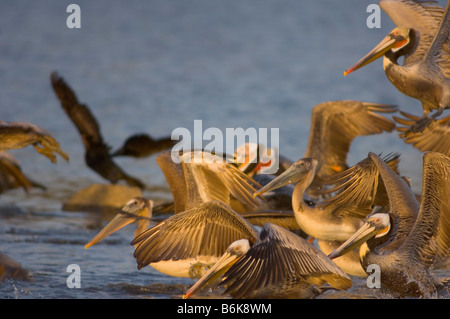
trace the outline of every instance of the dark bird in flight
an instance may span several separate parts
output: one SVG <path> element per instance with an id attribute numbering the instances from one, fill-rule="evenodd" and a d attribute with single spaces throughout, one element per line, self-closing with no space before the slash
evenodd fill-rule
<path id="1" fill-rule="evenodd" d="M 113 156 L 129 156 L 139 158 L 147 157 L 157 153 L 173 147 L 177 142 L 176 140 L 172 140 L 171 137 L 164 137 L 159 139 L 155 139 L 147 134 L 137 134 L 130 136 L 120 148 L 111 154 Z"/>
<path id="2" fill-rule="evenodd" d="M 56 94 L 61 103 L 62 107 L 68 116 L 72 121 L 80 133 L 85 149 L 85 161 L 87 166 L 109 181 L 114 184 L 123 179 L 129 186 L 136 186 L 142 189 L 146 186 L 139 180 L 126 174 L 113 160 L 110 153 L 110 146 L 107 145 L 102 137 L 99 124 L 91 112 L 86 104 L 81 104 L 73 91 L 62 78 L 55 72 L 51 72 L 51 83 Z"/>

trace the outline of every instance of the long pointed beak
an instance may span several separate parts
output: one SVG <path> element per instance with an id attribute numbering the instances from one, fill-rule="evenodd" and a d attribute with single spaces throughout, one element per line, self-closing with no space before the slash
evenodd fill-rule
<path id="1" fill-rule="evenodd" d="M 402 39 L 400 40 L 393 36 L 391 33 L 383 39 L 380 43 L 365 56 L 354 65 L 350 68 L 344 72 L 344 76 L 372 62 L 385 55 L 385 53 L 406 39 Z"/>
<path id="2" fill-rule="evenodd" d="M 331 259 L 337 258 L 351 251 L 355 248 L 358 247 L 365 242 L 376 235 L 379 231 L 371 223 L 365 222 L 358 231 L 328 256 Z"/>
<path id="3" fill-rule="evenodd" d="M 183 295 L 183 299 L 187 299 L 198 291 L 202 288 L 207 286 L 215 281 L 225 273 L 240 257 L 234 254 L 232 254 L 227 250 L 224 254 L 216 263 L 213 267 L 212 267 L 187 291 L 185 295 Z"/>
<path id="4" fill-rule="evenodd" d="M 253 198 L 257 196 L 290 184 L 295 183 L 302 178 L 309 172 L 304 169 L 305 168 L 294 165 L 291 165 L 288 169 L 276 178 L 253 194 Z"/>
<path id="5" fill-rule="evenodd" d="M 89 242 L 85 245 L 85 249 L 87 249 L 110 235 L 115 232 L 129 224 L 135 221 L 138 217 L 134 218 L 130 215 L 119 213 Z"/>

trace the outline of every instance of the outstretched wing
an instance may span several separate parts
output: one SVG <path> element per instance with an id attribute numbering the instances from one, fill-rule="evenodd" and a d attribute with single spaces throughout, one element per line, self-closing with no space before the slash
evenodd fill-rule
<path id="1" fill-rule="evenodd" d="M 74 92 L 65 81 L 62 77 L 61 77 L 55 72 L 51 72 L 51 83 L 56 94 L 61 103 L 62 107 L 66 113 L 78 130 L 83 139 L 86 147 L 86 143 L 91 143 L 102 144 L 104 143 L 99 124 L 87 105 L 80 103 Z"/>
<path id="2" fill-rule="evenodd" d="M 431 151 L 439 152 L 448 155 L 450 155 L 450 132 L 450 116 L 440 119 L 431 119 L 430 125 L 421 132 L 407 132 L 410 126 L 422 118 L 402 111 L 399 112 L 406 118 L 393 117 L 396 122 L 405 126 L 403 127 L 397 126 L 397 130 L 402 133 L 398 135 L 405 141 L 403 142 L 410 144 L 414 147 L 422 152 Z"/>
<path id="3" fill-rule="evenodd" d="M 137 236 L 131 244 L 135 245 L 138 244 L 134 254 L 138 264 L 139 269 L 151 263 L 168 260 L 176 260 L 200 256 L 215 256 L 220 257 L 232 242 L 241 239 L 247 239 L 254 241 L 257 236 L 256 230 L 252 226 L 236 213 L 228 206 L 218 201 L 210 201 L 184 212 L 173 215 L 160 223 Z"/>
<path id="4" fill-rule="evenodd" d="M 110 147 L 104 141 L 100 131 L 100 127 L 97 121 L 89 109 L 85 104 L 81 104 L 73 91 L 62 78 L 55 71 L 51 75 L 51 81 L 54 91 L 61 103 L 61 105 L 80 133 L 81 137 L 86 150 L 85 155 L 86 164 L 93 170 L 106 179 L 115 184 L 120 180 L 125 180 L 129 185 L 144 188 L 145 186 L 142 182 L 135 178 L 126 174 L 112 159 L 110 155 Z"/>
<path id="5" fill-rule="evenodd" d="M 180 158 L 188 193 L 187 207 L 193 207 L 205 202 L 212 200 L 218 200 L 232 206 L 232 198 L 236 199 L 241 203 L 250 208 L 257 208 L 260 204 L 263 197 L 258 198 L 254 198 L 253 194 L 260 185 L 255 181 L 236 167 L 227 161 L 221 156 L 202 151 L 185 152 Z"/>
<path id="6" fill-rule="evenodd" d="M 327 257 L 319 250 L 302 238 L 279 226 L 271 224 L 264 224 L 259 239 L 242 258 L 237 261 L 224 275 L 224 279 L 221 284 L 227 287 L 225 292 L 236 298 L 245 298 L 260 290 L 269 289 L 277 288 L 290 289 L 289 285 L 297 285 L 303 283 L 307 285 L 321 285 L 328 284 L 337 289 L 347 289 L 351 287 L 351 279 Z"/>
<path id="7" fill-rule="evenodd" d="M 350 203 L 353 205 L 369 208 L 373 205 L 389 207 L 389 201 L 384 184 L 382 180 L 378 169 L 374 162 L 368 157 L 342 172 L 329 177 L 324 181 L 333 187 L 322 191 L 323 194 L 332 194 L 334 195 L 318 204 L 321 205 L 346 206 Z M 394 172 L 398 174 L 399 154 L 389 154 L 382 159 Z"/>
<path id="8" fill-rule="evenodd" d="M 311 157 L 318 160 L 318 167 L 316 171 L 316 177 L 318 180 L 344 170 L 348 168 L 346 162 L 347 154 L 353 140 L 358 136 L 376 134 L 381 133 L 385 131 L 390 132 L 395 128 L 395 124 L 389 119 L 376 112 L 391 113 L 397 110 L 396 106 L 382 104 L 378 104 L 350 100 L 346 101 L 335 101 L 322 103 L 314 107 L 313 111 L 308 145 L 304 157 Z"/>

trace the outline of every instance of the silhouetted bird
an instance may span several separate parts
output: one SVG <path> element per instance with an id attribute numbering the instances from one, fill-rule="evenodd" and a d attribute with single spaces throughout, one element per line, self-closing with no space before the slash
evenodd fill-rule
<path id="1" fill-rule="evenodd" d="M 129 156 L 139 158 L 147 157 L 151 155 L 165 150 L 174 146 L 177 142 L 176 140 L 172 140 L 171 137 L 166 137 L 159 139 L 155 139 L 150 136 L 146 134 L 136 134 L 129 137 L 125 142 L 122 147 L 117 150 L 110 155 L 115 156 Z"/>
<path id="2" fill-rule="evenodd" d="M 87 105 L 79 103 L 78 99 L 73 91 L 66 83 L 63 78 L 59 76 L 56 72 L 51 72 L 51 83 L 56 94 L 60 101 L 63 108 L 78 130 L 81 136 L 86 150 L 85 155 L 85 159 L 87 166 L 94 170 L 100 175 L 114 184 L 121 180 L 126 181 L 128 185 L 143 188 L 145 185 L 137 179 L 126 174 L 112 159 L 110 153 L 110 147 L 105 143 L 101 134 L 99 124 L 87 106 Z"/>

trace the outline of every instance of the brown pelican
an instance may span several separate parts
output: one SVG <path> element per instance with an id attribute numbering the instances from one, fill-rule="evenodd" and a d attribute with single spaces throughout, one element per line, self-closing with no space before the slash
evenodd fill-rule
<path id="1" fill-rule="evenodd" d="M 10 154 L 4 151 L 0 151 L 0 193 L 4 192 L 10 189 L 21 187 L 27 192 L 33 187 L 38 187 L 45 190 L 45 187 L 38 183 L 32 180 L 23 173 L 21 168 L 17 160 Z"/>
<path id="2" fill-rule="evenodd" d="M 200 277 L 209 267 L 213 265 L 224 252 L 230 243 L 240 238 L 253 238 L 255 230 L 252 226 L 229 207 L 220 201 L 210 201 L 193 208 L 172 216 L 158 223 L 154 227 L 149 228 L 152 218 L 152 201 L 142 197 L 138 197 L 130 200 L 116 216 L 90 241 L 84 246 L 87 249 L 123 227 L 138 220 L 138 226 L 135 233 L 135 237 L 132 243 L 135 247 L 135 254 L 138 264 L 138 269 L 148 265 L 164 274 L 177 277 Z"/>
<path id="3" fill-rule="evenodd" d="M 349 100 L 343 100 L 339 101 L 331 101 L 318 104 L 313 109 L 308 143 L 303 157 L 315 158 L 318 161 L 314 180 L 308 190 L 308 194 L 312 197 L 319 197 L 323 188 L 324 179 L 349 168 L 347 161 L 347 155 L 351 144 L 356 137 L 391 132 L 395 127 L 395 123 L 391 120 L 377 113 L 392 113 L 397 111 L 397 107 L 391 105 Z M 292 165 L 293 161 L 286 158 L 280 155 L 280 168 L 279 173 L 282 173 Z M 246 172 L 259 167 L 260 163 L 254 165 L 241 165 L 242 169 Z M 255 151 L 256 146 L 249 145 L 251 155 L 259 152 L 259 150 Z M 241 150 L 240 154 L 247 154 Z M 253 161 L 253 157 L 250 157 L 249 161 Z"/>
<path id="4" fill-rule="evenodd" d="M 406 95 L 421 100 L 423 109 L 423 117 L 410 128 L 410 132 L 420 132 L 429 125 L 431 120 L 442 114 L 443 110 L 450 107 L 450 48 L 449 44 L 450 32 L 449 1 L 444 12 L 442 7 L 435 5 L 436 1 L 390 0 L 380 1 L 380 6 L 389 16 L 397 26 L 393 31 L 362 59 L 344 73 L 345 75 L 383 56 L 383 66 L 387 77 L 398 90 Z M 398 64 L 397 60 L 400 56 L 404 56 L 403 65 Z M 438 111 L 430 117 L 427 116 L 434 110 Z"/>
<path id="5" fill-rule="evenodd" d="M 390 105 L 348 100 L 325 102 L 317 105 L 313 108 L 308 144 L 303 157 L 308 158 L 313 158 L 318 160 L 314 179 L 308 192 L 313 193 L 317 190 L 322 189 L 323 179 L 349 168 L 346 161 L 349 149 L 352 142 L 356 137 L 361 136 L 391 132 L 395 127 L 394 122 L 378 113 L 391 113 L 397 111 L 397 107 Z"/>
<path id="6" fill-rule="evenodd" d="M 328 288 L 333 288 L 343 290 L 350 288 L 352 284 L 351 280 L 347 275 L 319 250 L 302 238 L 287 230 L 277 225 L 267 223 L 262 228 L 260 233 L 255 233 L 257 237 L 237 240 L 230 245 L 217 263 L 187 291 L 183 298 L 188 298 L 194 294 L 200 289 L 223 275 L 222 285 L 226 287 L 224 294 L 228 294 L 235 298 L 289 298 L 308 299 L 316 297 L 326 289 L 323 285 L 329 284 Z"/>
<path id="7" fill-rule="evenodd" d="M 81 136 L 85 149 L 85 159 L 87 166 L 112 183 L 116 183 L 122 180 L 126 181 L 130 186 L 136 186 L 140 188 L 146 187 L 141 181 L 128 175 L 113 161 L 109 152 L 110 148 L 104 141 L 101 133 L 99 124 L 89 109 L 86 104 L 81 104 L 73 91 L 62 78 L 55 71 L 51 75 L 51 81 L 54 91 L 61 103 L 62 107 L 77 128 Z"/>
<path id="8" fill-rule="evenodd" d="M 364 269 L 371 264 L 375 264 L 380 267 L 381 283 L 393 291 L 398 293 L 402 296 L 425 297 L 433 297 L 441 284 L 431 275 L 431 267 L 437 258 L 448 258 L 450 251 L 450 181 L 449 177 L 450 167 L 450 157 L 437 152 L 427 152 L 423 157 L 423 169 L 422 200 L 420 204 L 403 179 L 396 174 L 375 154 L 370 153 L 369 157 L 375 164 L 379 170 L 388 193 L 390 204 L 390 213 L 375 213 L 368 217 L 363 226 L 334 252 L 329 257 L 334 258 L 363 243 L 360 249 L 360 255 L 361 263 Z"/>
<path id="9" fill-rule="evenodd" d="M 232 164 L 232 160 L 229 162 L 221 156 L 206 151 L 196 150 L 179 153 L 170 151 L 164 152 L 157 156 L 156 160 L 162 171 L 168 183 L 173 196 L 175 213 L 182 212 L 199 204 L 211 200 L 219 200 L 230 206 L 238 212 L 257 210 L 264 201 L 262 197 L 254 199 L 252 194 L 260 185 Z"/>
<path id="10" fill-rule="evenodd" d="M 232 217 L 230 222 L 230 216 L 237 214 L 232 208 L 257 207 L 262 199 L 255 199 L 252 195 L 258 185 L 236 167 L 224 161 L 222 156 L 200 151 L 193 151 L 175 155 L 168 151 L 160 155 L 157 159 L 169 181 L 169 185 L 174 183 L 181 186 L 172 190 L 176 209 L 175 214 L 146 231 L 137 233 L 133 243 L 136 247 L 135 254 L 139 268 L 149 265 L 161 272 L 172 276 L 183 277 L 194 277 L 199 275 L 219 258 L 231 242 L 249 236 L 249 228 L 241 226 L 236 227 L 233 223 L 236 218 Z M 118 228 L 109 227 L 103 234 L 108 234 Z M 171 244 L 186 248 L 181 250 L 171 248 Z M 175 162 L 171 155 L 177 156 Z M 119 219 L 124 221 L 126 216 Z"/>
<path id="11" fill-rule="evenodd" d="M 111 156 L 130 156 L 138 158 L 147 157 L 156 153 L 163 151 L 172 147 L 176 144 L 176 141 L 172 140 L 171 137 L 164 137 L 159 139 L 155 139 L 147 134 L 136 134 L 129 137 L 120 148 L 112 153 Z"/>
<path id="12" fill-rule="evenodd" d="M 294 163 L 287 171 L 259 190 L 254 195 L 258 195 L 288 184 L 296 183 L 292 199 L 292 205 L 296 220 L 300 228 L 309 235 L 320 240 L 333 241 L 346 241 L 362 224 L 364 219 L 371 211 L 370 207 L 379 201 L 383 202 L 379 189 L 379 173 L 373 168 L 374 164 L 366 158 L 342 173 L 344 177 L 348 171 L 352 172 L 358 170 L 367 172 L 356 181 L 343 177 L 344 185 L 331 190 L 340 189 L 337 194 L 312 206 L 304 201 L 303 197 L 305 192 L 313 180 L 318 163 L 317 159 L 309 158 L 303 158 Z M 398 154 L 384 158 L 395 167 L 398 161 Z M 361 184 L 367 185 L 363 188 L 359 188 Z"/>
<path id="13" fill-rule="evenodd" d="M 229 163 L 216 155 L 201 151 L 189 151 L 176 155 L 182 163 L 173 162 L 172 152 L 166 151 L 157 156 L 156 160 L 165 176 L 173 196 L 173 205 L 175 214 L 182 212 L 199 204 L 211 200 L 217 200 L 222 201 L 253 224 L 261 226 L 268 221 L 275 223 L 305 236 L 299 229 L 292 212 L 291 196 L 293 191 L 293 187 L 285 187 L 278 190 L 274 194 L 254 199 L 252 195 L 256 189 L 261 187 L 259 181 L 264 178 L 271 180 L 270 176 L 265 174 L 254 176 L 259 178 L 255 181 L 235 166 L 232 158 L 228 158 Z M 190 159 L 195 156 L 203 156 L 206 160 L 199 163 L 194 163 Z M 189 159 L 189 163 L 185 163 L 185 159 Z"/>
<path id="14" fill-rule="evenodd" d="M 138 221 L 138 226 L 135 233 L 136 236 L 149 228 L 152 216 L 153 201 L 142 197 L 136 197 L 129 200 L 118 214 L 96 235 L 85 245 L 85 249 L 91 247 L 118 230 L 131 223 Z"/>
<path id="15" fill-rule="evenodd" d="M 135 253 L 139 269 L 149 264 L 161 272 L 174 276 L 187 277 L 199 276 L 221 256 L 231 242 L 243 238 L 247 238 L 253 229 L 240 215 L 238 219 L 243 220 L 242 224 L 235 225 L 237 212 L 259 207 L 264 200 L 252 196 L 258 184 L 232 164 L 225 161 L 222 156 L 202 151 L 186 151 L 181 154 L 170 152 L 166 152 L 158 156 L 157 160 L 161 167 L 168 181 L 173 193 L 175 208 L 175 214 L 137 236 L 131 244 L 137 245 Z M 176 188 L 171 186 L 175 184 Z"/>
<path id="16" fill-rule="evenodd" d="M 69 160 L 68 155 L 62 151 L 60 146 L 56 139 L 53 138 L 48 131 L 34 124 L 26 122 L 8 122 L 0 120 L 0 151 L 4 151 L 14 149 L 18 149 L 33 145 L 37 152 L 49 158 L 55 164 L 57 160 L 55 153 L 57 153 L 67 161 Z"/>
<path id="17" fill-rule="evenodd" d="M 245 143 L 237 148 L 234 157 L 234 161 L 238 168 L 251 177 L 260 174 L 266 174 L 266 168 L 272 165 L 272 157 L 277 156 L 278 164 L 278 170 L 272 175 L 278 175 L 285 171 L 291 164 L 292 166 L 293 161 L 279 153 L 277 149 L 273 148 L 266 148 L 263 144 L 249 143 Z M 261 155 L 268 157 L 262 160 Z"/>
<path id="18" fill-rule="evenodd" d="M 429 126 L 419 133 L 413 132 L 408 132 L 408 128 L 413 125 L 415 122 L 420 120 L 420 117 L 404 112 L 400 111 L 404 118 L 393 116 L 394 120 L 398 123 L 407 126 L 405 127 L 397 126 L 397 130 L 401 132 L 399 136 L 406 142 L 422 152 L 429 151 L 434 151 L 442 153 L 450 157 L 450 115 L 441 119 L 431 119 Z"/>
<path id="19" fill-rule="evenodd" d="M 198 278 L 217 261 L 231 243 L 239 239 L 255 237 L 255 228 L 227 205 L 220 201 L 212 200 L 180 213 L 175 214 L 135 237 L 131 243 L 136 247 L 134 255 L 139 269 L 149 265 L 161 272 L 171 276 L 182 277 Z"/>

